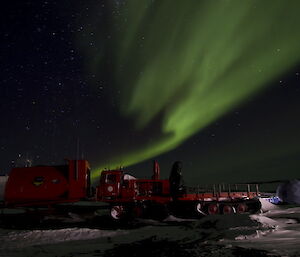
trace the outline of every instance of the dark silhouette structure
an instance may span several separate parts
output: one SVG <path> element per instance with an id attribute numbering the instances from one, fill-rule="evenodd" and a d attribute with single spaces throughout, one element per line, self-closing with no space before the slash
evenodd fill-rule
<path id="1" fill-rule="evenodd" d="M 182 171 L 182 162 L 178 161 L 177 161 L 173 164 L 169 178 L 170 186 L 170 193 L 172 197 L 178 197 L 184 194 L 185 193 L 184 180 L 183 182 Z"/>

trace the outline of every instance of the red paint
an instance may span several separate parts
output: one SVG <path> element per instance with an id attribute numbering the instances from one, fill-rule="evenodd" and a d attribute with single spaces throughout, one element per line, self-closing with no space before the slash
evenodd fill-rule
<path id="1" fill-rule="evenodd" d="M 157 161 L 154 161 L 153 164 L 153 174 L 152 178 L 153 180 L 157 180 L 160 179 L 160 167 Z"/>
<path id="2" fill-rule="evenodd" d="M 122 170 L 114 170 L 112 171 L 103 171 L 101 174 L 100 181 L 99 185 L 97 189 L 97 200 L 107 202 L 129 202 L 136 201 L 151 200 L 159 202 L 166 202 L 170 201 L 169 180 L 141 179 L 124 179 L 124 175 Z"/>
<path id="3" fill-rule="evenodd" d="M 98 186 L 97 195 L 97 199 L 100 200 L 100 199 L 107 200 L 112 200 L 120 197 L 121 180 L 122 172 L 123 171 L 112 171 L 106 172 L 108 171 L 103 171 L 101 174 L 100 181 L 100 185 Z"/>
<path id="4" fill-rule="evenodd" d="M 213 190 L 204 191 L 197 193 L 185 193 L 185 189 L 179 196 L 175 195 L 171 196 L 169 179 L 159 179 L 160 171 L 158 163 L 154 161 L 153 171 L 153 175 L 151 179 L 138 179 L 123 172 L 123 170 L 110 170 L 102 171 L 98 185 L 93 200 L 91 200 L 89 193 L 90 185 L 90 170 L 88 162 L 84 160 L 69 160 L 66 165 L 58 166 L 46 166 L 23 168 L 16 168 L 12 169 L 6 186 L 4 199 L 7 206 L 49 206 L 60 203 L 75 202 L 83 199 L 91 201 L 96 200 L 109 203 L 113 206 L 119 206 L 119 209 L 113 209 L 115 215 L 118 216 L 120 211 L 124 212 L 130 210 L 137 216 L 142 215 L 144 204 L 150 202 L 153 206 L 157 205 L 164 206 L 175 204 L 181 208 L 181 204 L 188 203 L 191 207 L 198 206 L 197 212 L 207 211 L 209 214 L 236 212 L 247 212 L 247 205 L 242 202 L 246 199 L 250 199 L 257 196 L 257 192 L 225 192 Z M 200 210 L 202 206 L 204 210 Z"/>
<path id="5" fill-rule="evenodd" d="M 89 172 L 89 166 L 87 161 L 83 160 L 74 161 L 70 160 L 67 165 L 57 166 L 41 166 L 33 167 L 15 168 L 11 170 L 5 189 L 5 193 L 4 198 L 6 205 L 45 205 L 49 203 L 62 202 L 77 201 L 86 196 L 87 189 L 89 186 L 87 179 Z"/>

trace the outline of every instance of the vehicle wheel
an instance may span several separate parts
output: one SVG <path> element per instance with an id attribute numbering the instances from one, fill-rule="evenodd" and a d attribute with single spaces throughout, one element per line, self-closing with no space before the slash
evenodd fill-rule
<path id="1" fill-rule="evenodd" d="M 208 209 L 208 214 L 212 215 L 215 214 L 219 214 L 219 208 L 218 204 L 209 204 Z"/>
<path id="2" fill-rule="evenodd" d="M 248 201 L 246 205 L 247 209 L 246 211 L 251 214 L 258 213 L 261 209 L 262 206 L 260 201 L 257 199 L 250 199 L 252 200 Z"/>
<path id="3" fill-rule="evenodd" d="M 234 207 L 229 205 L 224 205 L 222 208 L 222 214 L 229 214 L 236 213 L 236 211 Z"/>
<path id="4" fill-rule="evenodd" d="M 115 220 L 120 220 L 123 216 L 124 218 L 125 212 L 124 206 L 120 205 L 114 205 L 116 206 L 112 206 L 110 212 L 111 217 Z"/>
<path id="5" fill-rule="evenodd" d="M 195 207 L 196 215 L 206 215 L 203 211 L 203 209 L 202 211 L 203 207 L 202 203 L 198 202 L 199 203 L 196 203 Z"/>
<path id="6" fill-rule="evenodd" d="M 243 213 L 247 212 L 248 209 L 246 204 L 242 203 L 238 204 L 238 205 L 236 209 L 237 213 Z"/>

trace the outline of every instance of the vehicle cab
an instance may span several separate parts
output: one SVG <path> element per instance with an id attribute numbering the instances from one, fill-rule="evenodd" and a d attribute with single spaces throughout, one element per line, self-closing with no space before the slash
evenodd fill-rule
<path id="1" fill-rule="evenodd" d="M 113 201 L 120 201 L 134 198 L 135 192 L 135 177 L 125 173 L 121 170 L 106 170 L 101 173 L 99 185 L 97 189 L 97 200 L 110 202 Z"/>

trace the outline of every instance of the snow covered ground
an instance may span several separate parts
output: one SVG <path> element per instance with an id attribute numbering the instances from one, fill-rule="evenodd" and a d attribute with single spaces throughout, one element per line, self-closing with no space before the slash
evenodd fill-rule
<path id="1" fill-rule="evenodd" d="M 183 220 L 171 216 L 162 222 L 150 220 L 141 220 L 129 227 L 116 229 L 107 227 L 69 227 L 58 229 L 48 229 L 22 230 L 0 229 L 0 256 L 50 256 L 106 256 L 184 256 L 256 256 L 300 256 L 300 207 L 294 206 L 275 206 L 262 199 L 264 213 L 251 215 L 222 215 L 208 216 L 198 220 Z"/>

